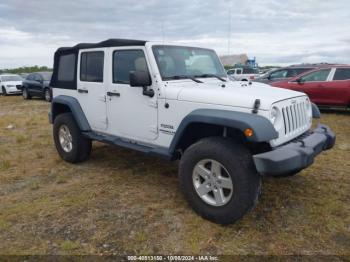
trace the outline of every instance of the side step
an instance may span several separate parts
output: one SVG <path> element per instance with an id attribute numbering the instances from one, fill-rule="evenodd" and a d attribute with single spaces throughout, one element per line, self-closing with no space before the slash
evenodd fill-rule
<path id="1" fill-rule="evenodd" d="M 151 147 L 139 144 L 137 142 L 131 141 L 125 141 L 118 137 L 109 135 L 102 134 L 94 132 L 83 132 L 83 135 L 88 138 L 94 140 L 101 142 L 110 144 L 121 147 L 130 149 L 141 152 L 146 154 L 157 155 L 169 160 L 173 157 L 172 156 L 168 151 L 167 148 L 157 147 Z"/>

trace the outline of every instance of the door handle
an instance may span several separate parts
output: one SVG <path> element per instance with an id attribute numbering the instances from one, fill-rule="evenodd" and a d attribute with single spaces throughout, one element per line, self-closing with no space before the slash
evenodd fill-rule
<path id="1" fill-rule="evenodd" d="M 120 97 L 120 93 L 116 92 L 107 92 L 107 96 L 113 96 Z"/>
<path id="2" fill-rule="evenodd" d="M 78 92 L 81 93 L 88 93 L 88 90 L 86 89 L 78 89 Z"/>

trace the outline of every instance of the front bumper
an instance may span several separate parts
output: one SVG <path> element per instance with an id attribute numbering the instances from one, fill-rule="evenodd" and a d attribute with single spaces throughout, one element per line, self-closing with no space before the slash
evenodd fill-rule
<path id="1" fill-rule="evenodd" d="M 18 94 L 22 93 L 22 89 L 18 89 L 15 85 L 15 87 L 6 87 L 6 92 L 9 94 Z"/>
<path id="2" fill-rule="evenodd" d="M 330 128 L 324 125 L 319 124 L 317 128 L 295 140 L 285 145 L 278 147 L 274 150 L 259 154 L 253 156 L 255 165 L 258 172 L 263 175 L 270 175 L 274 176 L 290 174 L 297 172 L 309 166 L 314 162 L 314 158 L 323 151 L 330 149 L 334 146 L 336 137 Z"/>

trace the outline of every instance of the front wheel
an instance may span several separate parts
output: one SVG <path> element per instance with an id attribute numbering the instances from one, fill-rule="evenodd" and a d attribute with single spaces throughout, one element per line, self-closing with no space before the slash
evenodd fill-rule
<path id="1" fill-rule="evenodd" d="M 2 94 L 3 96 L 7 96 L 7 92 L 5 88 L 3 86 L 2 89 Z"/>
<path id="2" fill-rule="evenodd" d="M 44 91 L 44 97 L 45 101 L 50 102 L 51 102 L 51 94 L 49 88 L 46 88 Z"/>
<path id="3" fill-rule="evenodd" d="M 181 188 L 187 200 L 194 210 L 204 218 L 219 224 L 228 224 L 236 221 L 253 208 L 258 199 L 261 187 L 261 178 L 255 168 L 250 152 L 242 145 L 228 138 L 213 137 L 203 139 L 198 142 L 187 149 L 181 159 L 179 171 L 179 175 Z"/>
<path id="4" fill-rule="evenodd" d="M 76 163 L 84 161 L 88 158 L 91 152 L 92 143 L 90 139 L 85 138 L 82 134 L 71 113 L 64 113 L 57 116 L 54 121 L 53 132 L 54 140 L 56 148 L 58 152 L 62 159 L 68 162 L 72 163 Z"/>
<path id="5" fill-rule="evenodd" d="M 28 88 L 23 88 L 22 93 L 23 99 L 26 100 L 31 99 L 31 97 L 27 89 Z"/>

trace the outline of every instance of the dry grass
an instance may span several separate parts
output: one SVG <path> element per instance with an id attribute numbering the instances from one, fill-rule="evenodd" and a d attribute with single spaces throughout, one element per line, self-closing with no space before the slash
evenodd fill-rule
<path id="1" fill-rule="evenodd" d="M 339 136 L 335 149 L 320 156 L 312 167 L 291 178 L 281 179 L 266 178 L 263 182 L 263 193 L 257 207 L 236 224 L 224 227 L 209 222 L 198 217 L 187 205 L 178 187 L 177 174 L 177 164 L 146 156 L 139 153 L 96 143 L 90 160 L 80 165 L 71 165 L 64 162 L 57 155 L 51 137 L 51 128 L 47 119 L 49 104 L 39 100 L 24 101 L 19 97 L 0 97 L 0 253 L 6 254 L 191 254 L 325 254 L 350 255 L 350 114 L 332 112 L 323 114 L 323 122 L 331 126 Z M 7 129 L 8 125 L 13 125 L 13 129 Z"/>

